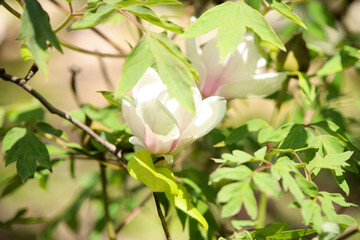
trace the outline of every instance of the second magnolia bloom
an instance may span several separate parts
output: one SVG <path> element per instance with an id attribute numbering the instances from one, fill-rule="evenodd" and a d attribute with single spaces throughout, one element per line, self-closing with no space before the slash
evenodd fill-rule
<path id="1" fill-rule="evenodd" d="M 130 138 L 130 142 L 135 146 L 135 151 L 144 148 L 151 153 L 157 155 L 162 155 L 175 154 L 197 139 L 203 136 L 213 129 L 221 120 L 225 114 L 226 102 L 225 98 L 214 96 L 210 97 L 203 100 L 198 89 L 194 86 L 192 89 L 196 112 L 192 115 L 188 110 L 184 109 L 176 99 L 171 97 L 166 86 L 162 81 L 157 73 L 153 68 L 149 68 L 134 87 L 132 93 L 133 99 L 123 99 L 123 114 L 134 136 Z"/>
<path id="2" fill-rule="evenodd" d="M 220 61 L 220 54 L 216 44 L 216 37 L 208 42 L 200 49 L 195 38 L 186 40 L 186 47 L 189 58 L 199 72 L 200 86 L 200 91 L 204 97 L 215 96 L 222 96 L 227 99 L 240 98 L 257 98 L 269 95 L 280 89 L 282 83 L 286 77 L 286 73 L 280 73 L 276 72 L 268 73 L 264 73 L 266 62 L 259 52 L 255 45 L 253 36 L 249 35 L 245 35 L 235 51 L 234 55 L 229 54 L 223 62 Z"/>

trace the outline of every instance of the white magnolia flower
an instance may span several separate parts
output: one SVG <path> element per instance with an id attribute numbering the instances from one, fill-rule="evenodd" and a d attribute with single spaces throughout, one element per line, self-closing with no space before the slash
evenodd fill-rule
<path id="1" fill-rule="evenodd" d="M 153 68 L 149 68 L 141 78 L 133 89 L 132 94 L 134 99 L 123 99 L 123 114 L 134 136 L 130 138 L 130 142 L 135 146 L 135 150 L 145 148 L 151 153 L 157 155 L 173 155 L 177 153 L 192 142 L 208 133 L 211 130 L 219 123 L 225 114 L 226 102 L 222 97 L 213 96 L 203 100 L 199 91 L 196 87 L 192 88 L 196 111 L 195 115 L 183 108 L 178 101 L 170 96 L 167 88 Z"/>
<path id="2" fill-rule="evenodd" d="M 200 49 L 195 38 L 187 39 L 186 44 L 187 53 L 189 58 L 199 72 L 200 84 L 200 90 L 203 96 L 207 97 L 216 95 L 225 97 L 226 99 L 241 98 L 257 98 L 272 94 L 279 89 L 286 76 L 286 73 L 271 72 L 273 73 L 264 73 L 266 62 L 257 49 L 252 35 L 245 35 L 235 51 L 234 55 L 229 53 L 224 61 L 220 63 L 219 51 L 216 45 L 216 37 L 208 42 Z"/>

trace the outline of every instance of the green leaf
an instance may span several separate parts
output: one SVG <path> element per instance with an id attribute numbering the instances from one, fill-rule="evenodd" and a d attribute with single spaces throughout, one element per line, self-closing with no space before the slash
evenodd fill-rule
<path id="1" fill-rule="evenodd" d="M 220 59 L 224 60 L 228 53 L 233 53 L 244 34 L 246 30 L 246 27 L 252 30 L 264 40 L 271 43 L 285 51 L 285 47 L 276 35 L 274 31 L 264 17 L 259 12 L 242 1 L 237 2 L 226 2 L 210 9 L 200 16 L 201 17 L 185 31 L 182 38 L 189 38 L 204 34 L 218 27 L 218 41 L 216 45 L 219 49 L 220 53 Z M 236 28 L 233 27 L 235 24 Z"/>
<path id="2" fill-rule="evenodd" d="M 173 194 L 170 192 L 165 192 L 166 196 L 171 203 L 179 209 L 198 221 L 204 227 L 205 231 L 208 231 L 208 224 L 206 220 L 202 215 L 194 206 L 189 199 L 189 195 L 186 189 L 183 185 L 179 184 L 177 184 L 177 194 Z"/>
<path id="3" fill-rule="evenodd" d="M 56 36 L 52 30 L 49 21 L 49 16 L 43 9 L 37 0 L 25 0 L 25 5 L 24 12 L 22 16 L 22 20 L 21 31 L 18 39 L 27 39 L 27 44 L 37 65 L 42 71 L 46 77 L 48 74 L 46 63 L 47 63 L 49 54 L 48 51 L 48 42 L 57 49 L 62 52 L 59 42 Z"/>
<path id="4" fill-rule="evenodd" d="M 36 129 L 42 132 L 50 134 L 55 136 L 60 137 L 62 136 L 64 132 L 61 130 L 55 128 L 51 125 L 47 123 L 43 122 L 38 122 L 35 126 Z"/>
<path id="5" fill-rule="evenodd" d="M 150 8 L 145 6 L 133 5 L 122 9 L 123 10 L 131 13 L 155 25 L 167 30 L 177 33 L 182 34 L 184 29 L 180 26 L 171 22 L 166 20 L 160 19 L 154 11 Z"/>
<path id="6" fill-rule="evenodd" d="M 271 171 L 274 177 L 278 180 L 282 179 L 282 185 L 285 191 L 289 190 L 299 203 L 300 202 L 305 198 L 305 197 L 299 186 L 293 177 L 292 178 L 291 172 L 299 173 L 295 166 L 293 162 L 291 161 L 286 157 L 282 157 L 277 160 L 277 162 L 272 166 Z"/>
<path id="7" fill-rule="evenodd" d="M 314 85 L 310 83 L 310 81 L 308 77 L 303 73 L 299 72 L 298 75 L 299 82 L 299 86 L 301 90 L 301 92 L 307 101 L 308 104 L 313 103 L 316 97 L 316 90 Z"/>
<path id="8" fill-rule="evenodd" d="M 279 0 L 266 0 L 270 5 L 271 7 L 287 18 L 297 24 L 306 29 L 308 29 L 307 28 L 300 18 L 294 13 L 293 14 L 293 9 L 292 9 L 286 4 L 283 1 Z"/>
<path id="9" fill-rule="evenodd" d="M 252 178 L 256 185 L 259 190 L 271 196 L 280 197 L 280 188 L 278 183 L 273 177 L 271 174 L 263 172 L 254 172 L 253 177 L 254 178 Z"/>
<path id="10" fill-rule="evenodd" d="M 14 175 L 14 176 L 7 180 L 3 189 L 2 190 L 1 194 L 1 198 L 5 197 L 6 195 L 10 194 L 16 190 L 20 187 L 23 186 L 23 182 L 21 180 L 18 175 Z"/>
<path id="11" fill-rule="evenodd" d="M 299 229 L 295 230 L 283 231 L 281 232 L 267 237 L 270 239 L 301 239 L 301 238 L 314 233 L 316 232 L 316 230 L 310 229 Z"/>
<path id="12" fill-rule="evenodd" d="M 317 204 L 315 200 L 309 200 L 307 199 L 303 201 L 301 205 L 302 205 L 301 211 L 305 224 L 305 225 L 309 225 L 312 220 L 313 225 L 317 232 L 320 232 L 321 230 L 322 220 L 321 211 L 321 207 Z"/>
<path id="13" fill-rule="evenodd" d="M 239 212 L 243 204 L 244 204 L 246 210 L 251 219 L 255 219 L 257 215 L 257 203 L 255 198 L 254 193 L 250 185 L 250 181 L 248 179 L 247 181 L 232 183 L 224 186 L 219 192 L 217 198 L 219 202 L 226 202 L 222 209 L 221 214 L 223 218 L 229 217 L 234 215 Z"/>
<path id="14" fill-rule="evenodd" d="M 273 133 L 270 138 L 269 138 L 265 141 L 279 142 L 285 139 L 288 135 L 290 131 L 293 127 L 296 124 L 294 124 L 290 123 L 292 124 L 287 124 L 282 126 Z"/>
<path id="15" fill-rule="evenodd" d="M 41 166 L 51 170 L 50 156 L 44 143 L 42 143 L 29 129 L 26 134 L 15 143 L 8 152 L 6 156 L 6 166 L 16 161 L 17 172 L 24 183 L 30 176 L 33 176 L 36 170 L 37 165 L 36 161 Z"/>
<path id="16" fill-rule="evenodd" d="M 334 16 L 331 11 L 326 8 L 323 3 L 315 1 L 311 1 L 307 2 L 307 8 L 309 12 L 309 16 L 317 23 L 321 25 L 326 25 L 330 26 L 335 27 L 335 20 Z"/>
<path id="17" fill-rule="evenodd" d="M 153 33 L 149 33 L 144 36 L 139 45 L 135 47 L 128 57 L 127 57 L 123 67 L 123 72 L 119 82 L 118 87 L 115 93 L 115 97 L 119 98 L 133 87 L 145 72 L 147 68 L 151 66 L 155 62 L 159 76 L 169 90 L 171 96 L 177 99 L 183 107 L 194 113 L 195 109 L 193 96 L 191 87 L 195 86 L 194 81 L 194 77 L 197 77 L 194 67 L 180 50 L 178 46 L 173 42 L 160 34 Z"/>
<path id="18" fill-rule="evenodd" d="M 243 163 L 248 162 L 252 159 L 253 159 L 253 156 L 243 151 L 237 150 L 235 150 L 231 153 L 233 154 L 226 153 L 222 154 L 223 163 L 224 162 L 237 163 L 235 164 L 239 165 Z"/>
<path id="19" fill-rule="evenodd" d="M 100 91 L 100 92 L 105 98 L 109 103 L 119 108 L 122 108 L 122 104 L 120 100 L 119 102 L 115 97 L 115 94 L 111 92 L 104 91 Z"/>
<path id="20" fill-rule="evenodd" d="M 283 149 L 298 149 L 302 148 L 306 146 L 307 137 L 307 133 L 303 125 L 299 124 L 294 124 L 296 125 L 293 125 L 285 138 L 278 148 Z"/>
<path id="21" fill-rule="evenodd" d="M 265 157 L 267 151 L 267 147 L 265 146 L 255 152 L 254 155 L 256 159 L 263 160 Z"/>
<path id="22" fill-rule="evenodd" d="M 232 220 L 231 223 L 235 230 L 237 230 L 237 231 L 242 229 L 247 226 L 254 226 L 258 223 L 256 221 L 246 220 Z"/>
<path id="23" fill-rule="evenodd" d="M 110 4 L 104 3 L 102 2 L 95 7 L 88 10 L 86 12 L 81 18 L 73 23 L 70 27 L 72 29 L 84 29 L 93 27 L 99 24 L 104 21 L 117 11 L 118 11 L 118 8 Z"/>
<path id="24" fill-rule="evenodd" d="M 117 88 L 115 92 L 115 100 L 121 97 L 132 88 L 133 88 L 141 77 L 146 71 L 153 63 L 153 58 L 151 50 L 151 46 L 149 43 L 149 35 L 145 35 L 141 40 L 138 45 L 134 48 L 126 58 L 123 67 L 122 72 Z"/>
<path id="25" fill-rule="evenodd" d="M 344 198 L 341 194 L 337 193 L 330 193 L 322 191 L 322 192 L 319 193 L 324 196 L 325 199 L 329 199 L 333 202 L 343 207 L 357 206 L 354 204 L 346 202 Z"/>
<path id="26" fill-rule="evenodd" d="M 2 154 L 3 154 L 11 148 L 17 141 L 25 136 L 26 132 L 26 128 L 16 127 L 13 128 L 7 132 L 2 142 Z"/>
<path id="27" fill-rule="evenodd" d="M 162 192 L 174 194 L 178 194 L 178 187 L 174 177 L 173 173 L 170 169 L 166 168 L 155 168 L 151 156 L 147 150 L 143 149 L 135 153 L 127 165 L 127 168 L 131 176 L 140 181 L 150 188 L 153 192 Z"/>
<path id="28" fill-rule="evenodd" d="M 124 7 L 134 5 L 158 5 L 162 4 L 177 5 L 182 3 L 176 0 L 145 0 L 147 1 L 141 0 L 123 0 L 116 3 L 116 6 L 120 7 Z"/>
<path id="29" fill-rule="evenodd" d="M 317 196 L 318 190 L 317 185 L 314 183 L 307 180 L 301 175 L 295 175 L 295 178 L 297 182 L 298 183 L 301 190 L 307 195 L 313 198 L 315 198 Z"/>
<path id="30" fill-rule="evenodd" d="M 191 87 L 195 86 L 192 72 L 188 69 L 188 65 L 180 56 L 175 54 L 171 50 L 176 46 L 170 46 L 159 41 L 162 36 L 154 34 L 157 39 L 151 39 L 151 46 L 152 54 L 155 60 L 158 72 L 160 77 L 167 87 L 170 93 L 170 95 L 178 100 L 182 106 L 189 110 L 193 113 L 195 113 L 195 107 L 194 103 L 193 94 Z M 171 44 L 175 45 L 174 43 Z"/>
<path id="31" fill-rule="evenodd" d="M 341 167 L 344 166 L 349 166 L 349 164 L 345 162 L 350 158 L 353 153 L 354 152 L 348 151 L 347 152 L 341 153 L 332 154 L 328 154 L 324 157 L 322 157 L 317 154 L 317 157 L 316 157 L 309 163 L 307 167 L 309 171 L 314 169 L 315 168 L 323 168 L 336 170 L 341 171 L 343 171 Z"/>
<path id="32" fill-rule="evenodd" d="M 29 48 L 25 42 L 23 42 L 21 46 L 20 51 L 21 56 L 24 61 L 31 60 L 33 60 L 34 59 L 31 52 Z"/>
<path id="33" fill-rule="evenodd" d="M 355 57 L 354 55 L 343 49 L 339 53 L 328 60 L 317 73 L 318 76 L 326 76 L 332 73 L 334 73 L 342 71 L 346 68 L 353 66 L 355 63 L 359 61 L 359 58 Z"/>
<path id="34" fill-rule="evenodd" d="M 241 166 L 233 167 L 235 168 L 227 167 L 219 168 L 214 171 L 210 176 L 210 182 L 217 182 L 223 179 L 239 180 L 239 181 L 247 179 L 251 174 L 252 172 L 248 167 L 244 165 L 239 165 Z"/>

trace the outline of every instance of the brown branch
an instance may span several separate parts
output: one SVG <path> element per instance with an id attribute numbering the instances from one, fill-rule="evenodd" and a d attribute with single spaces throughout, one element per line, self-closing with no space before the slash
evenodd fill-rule
<path id="1" fill-rule="evenodd" d="M 156 192 L 153 192 L 154 199 L 155 201 L 158 214 L 159 218 L 160 218 L 163 229 L 164 232 L 167 240 L 171 240 L 171 237 L 168 230 L 166 221 L 161 209 L 160 202 L 158 196 Z"/>
<path id="2" fill-rule="evenodd" d="M 121 163 L 126 170 L 126 165 L 127 161 L 122 157 L 121 151 L 118 151 L 117 147 L 111 143 L 102 138 L 97 134 L 90 128 L 81 122 L 76 119 L 72 117 L 67 113 L 55 107 L 50 103 L 39 93 L 30 86 L 26 84 L 26 79 L 20 78 L 10 75 L 5 72 L 5 69 L 1 68 L 0 71 L 0 77 L 5 81 L 11 82 L 21 87 L 30 94 L 41 102 L 41 103 L 49 112 L 69 121 L 73 124 L 81 129 L 89 135 L 96 141 L 107 149 L 121 160 Z"/>
<path id="3" fill-rule="evenodd" d="M 115 230 L 116 233 L 120 232 L 124 226 L 126 226 L 129 222 L 133 220 L 134 217 L 138 214 L 145 203 L 151 198 L 152 194 L 149 194 L 130 214 L 126 217 L 123 221 Z"/>
<path id="4" fill-rule="evenodd" d="M 357 226 L 352 226 L 348 228 L 346 232 L 343 233 L 343 234 L 336 238 L 336 240 L 342 240 L 346 239 L 356 233 L 359 232 L 359 227 Z"/>
<path id="5" fill-rule="evenodd" d="M 33 64 L 29 70 L 27 74 L 24 78 L 27 82 L 28 81 L 36 74 L 39 69 L 37 65 L 34 63 Z"/>
<path id="6" fill-rule="evenodd" d="M 7 11 L 8 11 L 16 17 L 20 19 L 21 18 L 21 14 L 14 9 L 4 1 L 2 4 Z"/>

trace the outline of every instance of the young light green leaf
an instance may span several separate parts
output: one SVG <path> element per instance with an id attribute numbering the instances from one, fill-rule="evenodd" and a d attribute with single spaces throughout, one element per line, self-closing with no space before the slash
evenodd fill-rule
<path id="1" fill-rule="evenodd" d="M 189 195 L 185 187 L 182 185 L 178 183 L 177 186 L 177 190 L 178 188 L 177 194 L 173 194 L 169 192 L 165 192 L 166 196 L 171 203 L 179 209 L 186 213 L 188 215 L 197 220 L 204 227 L 205 231 L 208 231 L 208 224 L 206 220 L 198 210 L 197 210 L 189 199 L 190 199 Z"/>
<path id="2" fill-rule="evenodd" d="M 242 38 L 245 32 L 247 27 L 252 30 L 264 40 L 271 43 L 285 51 L 285 47 L 276 35 L 274 31 L 264 17 L 259 12 L 242 1 L 237 2 L 226 2 L 210 9 L 200 16 L 200 18 L 196 21 L 187 29 L 183 35 L 183 38 L 189 38 L 204 34 L 218 27 L 218 41 L 216 45 L 219 49 L 220 53 L 220 59 L 224 60 L 228 53 L 233 53 L 235 50 L 239 42 Z M 236 24 L 236 28 L 232 27 Z"/>
<path id="3" fill-rule="evenodd" d="M 321 213 L 321 209 L 319 205 L 317 204 L 315 200 L 311 200 L 307 199 L 303 201 L 301 205 L 302 205 L 301 211 L 305 224 L 305 225 L 309 225 L 312 220 L 312 222 L 315 230 L 316 229 L 319 233 L 321 230 L 321 226 L 323 221 L 322 218 Z"/>
<path id="4" fill-rule="evenodd" d="M 222 212 L 222 217 L 229 217 L 234 215 L 239 211 L 244 203 L 245 208 L 251 219 L 255 219 L 257 215 L 257 203 L 255 198 L 254 193 L 250 185 L 250 181 L 238 182 L 226 185 L 219 192 L 217 197 L 219 202 L 227 202 L 223 207 Z"/>
<path id="5" fill-rule="evenodd" d="M 142 182 L 147 186 L 154 192 L 164 192 L 174 194 L 178 194 L 178 189 L 173 172 L 167 168 L 155 168 L 151 156 L 147 150 L 143 149 L 135 153 L 127 165 L 128 170 L 130 175 L 136 179 Z"/>
<path id="6" fill-rule="evenodd" d="M 283 157 L 278 159 L 271 169 L 271 172 L 275 178 L 275 179 L 279 180 L 282 179 L 282 185 L 285 191 L 289 190 L 294 197 L 295 197 L 298 202 L 301 202 L 305 197 L 299 186 L 296 182 L 294 178 L 292 177 L 291 172 L 299 173 L 295 166 L 293 162 L 291 161 L 286 157 Z"/>
<path id="7" fill-rule="evenodd" d="M 22 16 L 22 20 L 21 31 L 18 39 L 22 39 L 26 38 L 27 45 L 29 48 L 36 63 L 46 77 L 48 72 L 46 64 L 48 60 L 48 42 L 57 49 L 62 52 L 59 42 L 56 36 L 52 30 L 49 21 L 49 16 L 43 9 L 37 0 L 25 0 L 25 5 L 24 12 Z"/>
<path id="8" fill-rule="evenodd" d="M 26 128 L 19 127 L 15 127 L 13 128 L 7 132 L 2 142 L 2 154 L 3 154 L 11 148 L 17 141 L 25 136 L 26 132 Z"/>
<path id="9" fill-rule="evenodd" d="M 226 179 L 237 180 L 239 181 L 247 179 L 251 174 L 252 172 L 248 167 L 244 165 L 239 165 L 241 166 L 233 167 L 235 168 L 227 167 L 219 168 L 214 171 L 210 176 L 210 182 L 217 182 L 221 180 L 222 179 Z"/>
<path id="10" fill-rule="evenodd" d="M 315 168 L 323 168 L 336 170 L 341 171 L 343 171 L 341 167 L 344 166 L 349 166 L 349 164 L 345 162 L 350 158 L 353 153 L 354 152 L 348 151 L 347 152 L 341 153 L 332 154 L 328 154 L 324 157 L 319 156 L 315 158 L 308 164 L 307 169 L 311 170 Z"/>
<path id="11" fill-rule="evenodd" d="M 343 71 L 344 69 L 354 65 L 355 63 L 359 61 L 359 58 L 355 57 L 351 54 L 345 50 L 341 50 L 340 53 L 339 53 L 328 60 L 317 73 L 318 76 L 326 76 L 332 73 Z"/>
<path id="12" fill-rule="evenodd" d="M 104 21 L 117 11 L 118 11 L 118 8 L 113 5 L 105 3 L 102 2 L 93 8 L 87 10 L 85 14 L 78 20 L 73 23 L 70 27 L 72 29 L 84 29 L 93 27 L 99 24 Z"/>
<path id="13" fill-rule="evenodd" d="M 247 226 L 255 226 L 257 223 L 257 221 L 245 220 L 232 220 L 231 223 L 235 230 L 240 230 Z"/>
<path id="14" fill-rule="evenodd" d="M 258 189 L 263 192 L 271 196 L 280 197 L 280 188 L 279 183 L 275 180 L 271 174 L 263 172 L 254 172 L 253 176 L 252 180 L 253 179 Z"/>
<path id="15" fill-rule="evenodd" d="M 270 5 L 271 7 L 287 18 L 297 24 L 306 29 L 308 29 L 307 28 L 300 18 L 294 13 L 293 14 L 293 9 L 292 9 L 286 4 L 283 1 L 279 0 L 266 0 Z"/>
<path id="16" fill-rule="evenodd" d="M 115 1 L 118 3 L 114 4 L 119 7 L 125 7 L 133 5 L 160 5 L 164 4 L 175 5 L 181 4 L 182 3 L 176 0 L 145 0 L 147 1 L 139 0 L 123 0 L 121 1 Z"/>
<path id="17" fill-rule="evenodd" d="M 243 151 L 237 150 L 235 150 L 231 153 L 233 154 L 226 153 L 221 156 L 225 163 L 226 162 L 235 163 L 239 165 L 243 163 L 248 162 L 252 159 L 253 159 L 253 156 Z"/>
<path id="18" fill-rule="evenodd" d="M 262 159 L 260 160 L 264 159 L 267 151 L 267 147 L 265 146 L 255 152 L 254 155 L 256 159 Z"/>
<path id="19" fill-rule="evenodd" d="M 171 22 L 166 20 L 160 19 L 154 11 L 150 8 L 145 6 L 133 5 L 122 9 L 124 11 L 130 12 L 131 13 L 155 25 L 170 31 L 181 34 L 183 33 L 183 28 L 180 26 Z"/>
<path id="20" fill-rule="evenodd" d="M 354 204 L 346 202 L 344 198 L 341 194 L 337 193 L 330 193 L 323 191 L 319 193 L 325 197 L 323 198 L 329 199 L 335 203 L 343 207 L 357 206 Z"/>
<path id="21" fill-rule="evenodd" d="M 6 156 L 6 166 L 16 161 L 17 171 L 22 181 L 24 182 L 31 176 L 35 173 L 38 161 L 40 166 L 44 167 L 51 170 L 50 156 L 44 143 L 43 143 L 34 135 L 32 131 L 28 130 L 24 136 L 17 141 L 11 148 L 8 152 Z"/>

